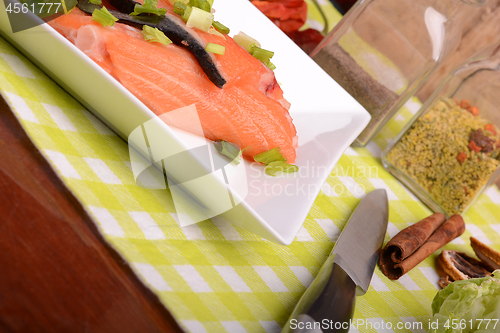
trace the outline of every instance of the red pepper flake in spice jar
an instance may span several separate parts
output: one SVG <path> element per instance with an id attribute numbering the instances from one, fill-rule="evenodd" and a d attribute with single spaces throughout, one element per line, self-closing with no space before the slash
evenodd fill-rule
<path id="1" fill-rule="evenodd" d="M 462 213 L 469 205 L 500 165 L 500 130 L 488 121 L 480 116 L 476 116 L 470 111 L 475 109 L 468 100 L 462 100 L 459 104 L 450 99 L 438 101 L 431 110 L 417 119 L 409 129 L 385 156 L 386 160 L 417 183 L 450 215 Z M 483 131 L 489 123 L 488 130 Z"/>

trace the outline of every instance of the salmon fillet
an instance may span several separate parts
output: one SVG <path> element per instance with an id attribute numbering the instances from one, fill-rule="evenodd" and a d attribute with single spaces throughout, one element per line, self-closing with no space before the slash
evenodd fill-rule
<path id="1" fill-rule="evenodd" d="M 103 27 L 75 7 L 70 13 L 49 22 L 50 25 L 74 44 L 117 80 L 148 107 L 158 116 L 170 111 L 190 105 L 195 104 L 198 112 L 205 137 L 211 140 L 224 140 L 245 148 L 244 157 L 253 161 L 253 156 L 278 146 L 289 163 L 294 163 L 296 156 L 297 138 L 295 128 L 288 112 L 289 104 L 283 97 L 283 92 L 277 83 L 273 72 L 227 36 L 223 37 L 196 30 L 196 34 L 205 42 L 210 42 L 225 46 L 226 50 L 224 56 L 214 55 L 214 59 L 227 81 L 222 89 L 218 88 L 208 79 L 196 60 L 187 50 L 173 44 L 165 45 L 145 41 L 140 31 L 129 26 L 117 23 L 112 27 Z"/>

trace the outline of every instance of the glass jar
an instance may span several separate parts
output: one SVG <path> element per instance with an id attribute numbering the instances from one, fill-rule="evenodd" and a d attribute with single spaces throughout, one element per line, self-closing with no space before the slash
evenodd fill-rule
<path id="1" fill-rule="evenodd" d="M 455 49 L 460 41 L 461 35 L 461 26 L 456 17 L 461 10 L 467 10 L 470 5 L 482 5 L 486 0 L 359 0 L 330 33 L 311 54 L 312 58 L 371 114 L 372 118 L 366 129 L 359 135 L 354 144 L 358 146 L 365 146 L 413 94 L 443 57 Z"/>
<path id="2" fill-rule="evenodd" d="M 500 173 L 500 55 L 495 55 L 486 60 L 473 62 L 461 67 L 449 76 L 441 86 L 425 103 L 412 119 L 390 144 L 382 154 L 382 162 L 385 167 L 435 212 L 442 212 L 449 216 L 465 212 L 486 187 L 490 185 Z"/>

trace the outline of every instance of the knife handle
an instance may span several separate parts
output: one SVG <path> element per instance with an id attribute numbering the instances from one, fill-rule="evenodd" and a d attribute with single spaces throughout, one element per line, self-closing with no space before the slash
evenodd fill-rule
<path id="1" fill-rule="evenodd" d="M 350 326 L 350 321 L 353 316 L 356 291 L 356 285 L 345 271 L 333 260 L 329 260 L 322 268 L 313 282 L 301 298 L 290 318 L 283 329 L 281 333 L 318 333 L 323 332 L 348 333 Z"/>

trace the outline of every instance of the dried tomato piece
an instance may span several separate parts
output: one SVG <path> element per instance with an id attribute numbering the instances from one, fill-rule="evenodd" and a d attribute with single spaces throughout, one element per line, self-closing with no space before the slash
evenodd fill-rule
<path id="1" fill-rule="evenodd" d="M 495 126 L 492 124 L 488 124 L 486 125 L 485 126 L 485 130 L 489 131 L 490 132 L 494 135 L 498 134 L 497 133 L 495 129 Z"/>
<path id="2" fill-rule="evenodd" d="M 484 134 L 482 129 L 481 128 L 472 132 L 469 137 L 469 141 L 473 141 L 474 142 L 476 146 L 481 147 L 483 152 L 486 153 L 493 151 L 496 143 L 496 140 L 493 139 Z M 470 149 L 470 144 L 469 147 Z"/>
<path id="3" fill-rule="evenodd" d="M 461 100 L 460 105 L 460 107 L 464 109 L 467 109 L 471 106 L 469 101 L 464 99 L 465 100 Z"/>
<path id="4" fill-rule="evenodd" d="M 472 151 L 479 152 L 483 149 L 482 148 L 477 146 L 474 141 L 470 141 L 469 146 L 468 144 L 468 148 Z"/>
<path id="5" fill-rule="evenodd" d="M 471 113 L 475 116 L 478 116 L 479 114 L 479 109 L 477 107 L 471 106 L 467 108 L 467 111 Z"/>
<path id="6" fill-rule="evenodd" d="M 460 163 L 464 163 L 467 158 L 467 154 L 463 152 L 460 152 L 457 157 L 457 159 Z"/>

